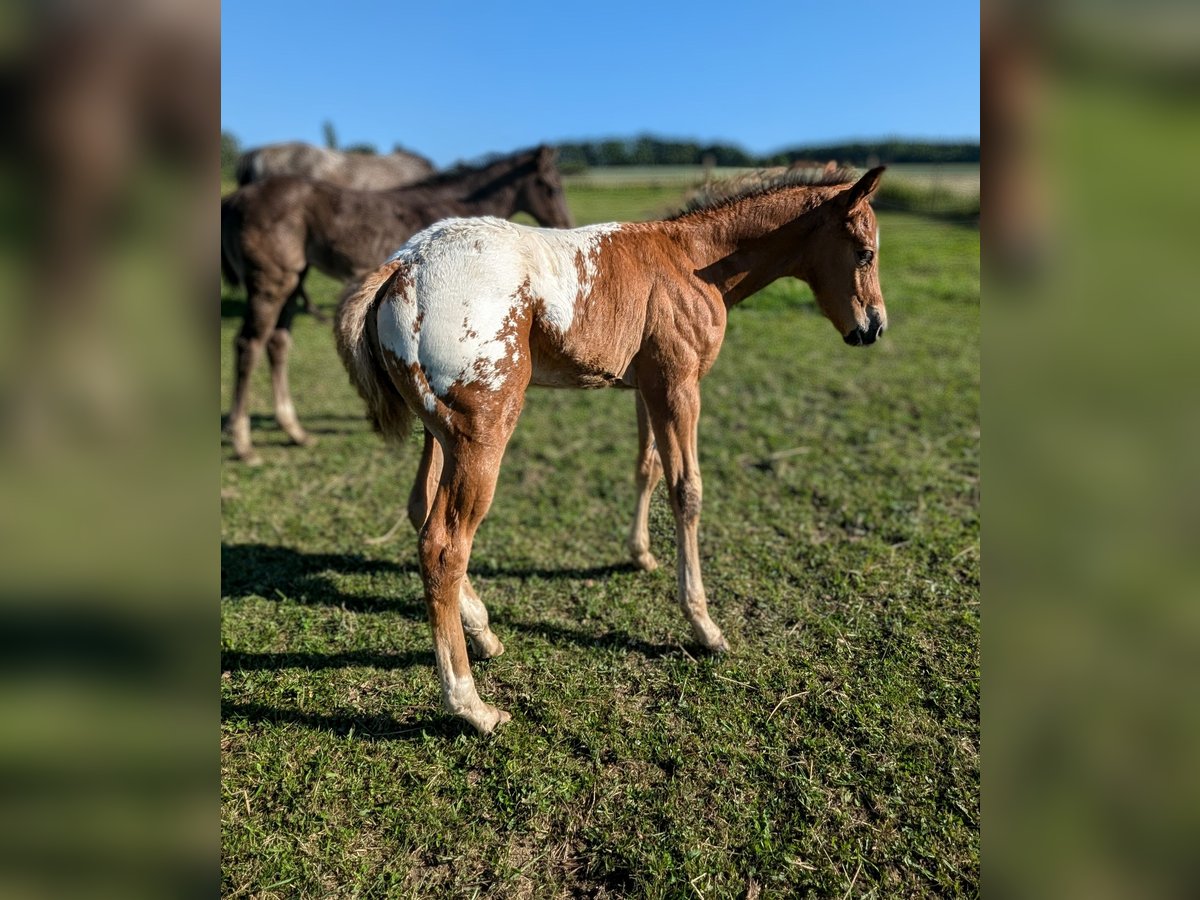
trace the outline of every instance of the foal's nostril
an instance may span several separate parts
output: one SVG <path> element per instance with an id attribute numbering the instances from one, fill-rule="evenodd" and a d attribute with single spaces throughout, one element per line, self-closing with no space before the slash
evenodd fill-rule
<path id="1" fill-rule="evenodd" d="M 882 335 L 886 328 L 885 323 L 875 307 L 870 307 L 867 312 L 868 314 L 868 323 L 864 330 L 864 338 L 863 343 L 867 345 L 872 344 Z"/>

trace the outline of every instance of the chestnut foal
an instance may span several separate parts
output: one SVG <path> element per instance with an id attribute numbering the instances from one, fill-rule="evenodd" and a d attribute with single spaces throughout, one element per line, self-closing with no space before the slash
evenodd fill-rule
<path id="1" fill-rule="evenodd" d="M 492 500 L 502 455 L 519 417 L 528 385 L 636 388 L 639 420 L 638 505 L 629 547 L 641 565 L 652 568 L 646 521 L 650 492 L 665 473 L 676 526 L 679 601 L 697 639 L 708 650 L 726 650 L 728 644 L 708 613 L 696 542 L 702 493 L 696 446 L 701 380 L 717 359 L 730 307 L 784 275 L 809 283 L 822 310 L 850 346 L 871 345 L 886 328 L 886 313 L 878 279 L 878 229 L 869 201 L 879 182 L 882 166 L 854 181 L 843 171 L 822 174 L 816 183 L 797 183 L 786 174 L 726 197 L 702 201 L 672 219 L 645 223 L 596 225 L 564 231 L 530 228 L 493 218 L 443 220 L 418 234 L 343 299 L 337 313 L 336 334 L 339 352 L 376 428 L 390 440 L 404 436 L 414 413 L 430 435 L 409 514 L 420 524 L 419 555 L 445 707 L 486 734 L 511 716 L 479 698 L 469 669 L 466 637 L 478 657 L 496 656 L 503 650 L 466 575 L 474 535 Z"/>

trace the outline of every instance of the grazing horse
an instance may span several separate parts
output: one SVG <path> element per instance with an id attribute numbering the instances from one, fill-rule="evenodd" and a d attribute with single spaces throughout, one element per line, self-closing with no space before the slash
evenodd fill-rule
<path id="1" fill-rule="evenodd" d="M 291 342 L 290 327 L 309 265 L 345 282 L 366 275 L 415 232 L 443 218 L 477 214 L 507 217 L 524 211 L 545 227 L 569 228 L 571 221 L 552 149 L 544 146 L 502 158 L 485 165 L 455 169 L 412 186 L 385 191 L 352 191 L 322 182 L 293 178 L 274 178 L 242 188 L 222 200 L 222 268 L 228 282 L 247 285 L 247 305 L 242 327 L 236 339 L 236 372 L 234 401 L 227 425 L 237 457 L 252 464 L 260 461 L 251 444 L 248 408 L 250 376 L 264 347 L 270 359 L 277 422 L 294 442 L 304 445 L 310 441 L 295 413 L 287 380 L 287 358 Z"/>
<path id="2" fill-rule="evenodd" d="M 385 190 L 418 182 L 434 174 L 435 168 L 429 160 L 416 154 L 398 149 L 387 155 L 336 151 L 299 142 L 289 142 L 268 145 L 245 152 L 239 158 L 236 171 L 237 183 L 242 186 L 277 176 L 294 176 L 326 181 L 347 188 L 362 190 Z"/>
<path id="3" fill-rule="evenodd" d="M 415 236 L 342 300 L 335 327 L 339 352 L 375 426 L 386 438 L 399 439 L 415 414 L 436 442 L 435 462 L 418 477 L 421 569 L 445 707 L 486 734 L 511 716 L 479 699 L 469 668 L 466 637 L 478 658 L 498 655 L 504 648 L 489 627 L 488 615 L 466 576 L 474 535 L 492 500 L 500 462 L 522 408 L 528 385 L 635 388 L 638 394 L 639 454 L 637 473 L 639 504 L 631 546 L 636 556 L 650 553 L 645 517 L 651 490 L 664 473 L 676 524 L 679 601 L 697 640 L 710 651 L 727 650 L 726 640 L 709 615 L 701 576 L 697 537 L 702 491 L 696 444 L 701 378 L 716 360 L 731 307 L 784 275 L 808 282 L 822 311 L 850 346 L 871 345 L 886 328 L 886 312 L 878 278 L 878 228 L 869 201 L 884 169 L 875 168 L 856 181 L 840 170 L 801 184 L 784 175 L 740 193 L 703 202 L 669 220 L 642 223 L 597 225 L 562 231 L 534 229 L 493 218 L 444 220 Z"/>

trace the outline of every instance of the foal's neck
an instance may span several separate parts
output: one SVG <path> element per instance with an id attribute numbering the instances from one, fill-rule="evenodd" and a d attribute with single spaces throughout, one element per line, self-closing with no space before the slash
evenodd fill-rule
<path id="1" fill-rule="evenodd" d="M 504 218 L 509 217 L 514 211 L 513 207 L 516 201 L 517 186 L 512 182 L 496 181 L 483 186 L 469 194 L 462 202 L 469 207 L 472 215 L 492 215 Z"/>
<path id="2" fill-rule="evenodd" d="M 801 185 L 733 201 L 726 205 L 694 213 L 674 221 L 678 236 L 695 265 L 694 273 L 720 290 L 726 306 L 730 307 L 782 277 L 803 272 L 805 247 L 822 214 L 820 207 L 846 186 L 813 186 Z"/>

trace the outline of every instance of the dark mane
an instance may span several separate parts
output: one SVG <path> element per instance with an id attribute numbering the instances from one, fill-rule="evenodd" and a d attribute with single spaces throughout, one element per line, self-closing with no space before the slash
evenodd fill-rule
<path id="1" fill-rule="evenodd" d="M 458 182 L 470 175 L 482 173 L 492 169 L 500 170 L 505 167 L 518 165 L 535 157 L 537 149 L 527 149 L 503 156 L 489 155 L 473 162 L 458 162 L 454 166 L 407 186 L 408 188 L 421 187 L 437 187 Z"/>
<path id="2" fill-rule="evenodd" d="M 861 173 L 851 167 L 842 166 L 832 170 L 825 168 L 799 168 L 777 167 L 754 170 L 724 179 L 708 182 L 695 189 L 687 199 L 683 208 L 672 216 L 672 221 L 695 213 L 722 208 L 744 199 L 771 194 L 782 189 L 799 185 L 812 186 L 848 185 L 857 180 Z"/>

